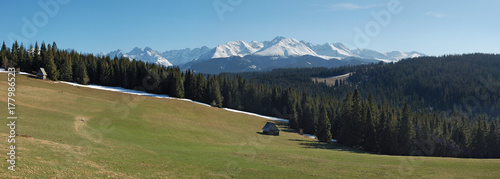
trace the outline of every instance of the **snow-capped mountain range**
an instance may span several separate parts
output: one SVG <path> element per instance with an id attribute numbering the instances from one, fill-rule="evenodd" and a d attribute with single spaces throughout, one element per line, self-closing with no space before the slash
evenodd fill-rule
<path id="1" fill-rule="evenodd" d="M 131 52 L 126 53 L 119 49 L 106 54 L 102 53 L 98 55 L 108 55 L 112 58 L 116 56 L 145 61 L 148 62 L 161 64 L 167 66 L 177 65 L 186 68 L 192 68 L 203 61 L 206 66 L 208 60 L 219 59 L 233 59 L 240 58 L 248 62 L 248 59 L 266 59 L 271 60 L 292 58 L 290 59 L 298 59 L 299 56 L 302 61 L 306 57 L 314 57 L 314 59 L 322 59 L 326 61 L 333 60 L 347 61 L 355 59 L 361 62 L 369 63 L 381 61 L 386 62 L 394 62 L 406 58 L 413 58 L 425 55 L 418 52 L 407 52 L 395 51 L 383 53 L 367 49 L 350 49 L 340 43 L 327 43 L 320 45 L 312 44 L 305 41 L 301 41 L 291 38 L 287 38 L 279 36 L 270 41 L 257 42 L 231 41 L 211 49 L 205 46 L 200 48 L 165 51 L 161 53 L 148 47 L 143 49 L 136 47 Z M 251 69 L 264 69 L 252 63 L 249 67 Z M 311 62 L 305 62 L 314 66 Z M 277 67 L 283 67 L 278 65 Z"/>
<path id="2" fill-rule="evenodd" d="M 148 62 L 160 64 L 166 66 L 173 66 L 173 64 L 171 63 L 157 51 L 154 50 L 149 47 L 144 48 L 146 49 L 142 49 L 140 48 L 136 47 L 128 53 L 126 53 L 119 49 L 106 54 L 101 53 L 100 55 L 108 55 L 113 58 L 116 56 L 117 57 L 123 57 L 131 59 L 131 60 L 134 59 L 143 61 Z"/>

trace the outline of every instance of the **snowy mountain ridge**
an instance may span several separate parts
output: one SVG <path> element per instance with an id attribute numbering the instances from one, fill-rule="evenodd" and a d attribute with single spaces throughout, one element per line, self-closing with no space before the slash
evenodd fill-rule
<path id="1" fill-rule="evenodd" d="M 176 65 L 181 66 L 187 63 L 195 63 L 213 59 L 250 56 L 273 57 L 269 59 L 285 58 L 307 56 L 317 57 L 326 60 L 334 59 L 339 60 L 357 58 L 372 62 L 380 61 L 387 62 L 394 62 L 406 58 L 414 58 L 426 55 L 415 51 L 409 52 L 394 51 L 383 53 L 368 49 L 355 49 L 351 50 L 341 43 L 336 43 L 314 44 L 304 41 L 299 41 L 295 39 L 278 36 L 270 41 L 256 42 L 258 41 L 245 42 L 240 40 L 236 41 L 232 41 L 210 48 L 205 46 L 193 49 L 172 50 L 161 53 L 148 47 L 142 49 L 137 47 L 126 53 L 119 49 L 106 54 L 101 52 L 98 56 L 103 56 L 108 55 L 112 58 L 116 57 L 125 57 L 131 59 L 141 60 L 147 62 L 160 64 L 166 66 L 171 66 Z"/>
<path id="2" fill-rule="evenodd" d="M 351 50 L 341 43 L 326 43 L 321 45 L 317 45 L 304 41 L 299 41 L 295 39 L 278 36 L 271 41 L 258 42 L 254 41 L 248 43 L 243 41 L 232 41 L 225 44 L 219 45 L 206 53 L 201 55 L 195 61 L 203 61 L 211 59 L 235 57 L 235 56 L 242 57 L 249 55 L 279 57 L 284 58 L 302 56 L 313 56 L 322 58 L 326 60 L 332 59 L 357 58 L 388 62 L 394 62 L 406 58 L 414 58 L 426 55 L 416 52 L 407 52 L 395 51 L 383 53 L 368 49 L 357 49 Z"/>
<path id="3" fill-rule="evenodd" d="M 165 58 L 157 51 L 154 50 L 147 46 L 144 50 L 140 48 L 136 47 L 128 53 L 126 53 L 119 49 L 111 52 L 105 55 L 109 55 L 112 58 L 116 57 L 120 58 L 122 57 L 129 58 L 130 60 L 134 59 L 152 63 L 156 63 L 165 66 L 173 66 L 173 64 L 171 63 Z"/>

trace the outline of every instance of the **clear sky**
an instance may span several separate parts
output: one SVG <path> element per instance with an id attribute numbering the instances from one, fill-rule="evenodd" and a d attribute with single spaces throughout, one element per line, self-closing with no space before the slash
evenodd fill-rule
<path id="1" fill-rule="evenodd" d="M 98 53 L 121 49 L 127 52 L 136 47 L 143 48 L 147 46 L 159 51 L 207 46 L 211 47 L 231 41 L 239 40 L 248 41 L 259 41 L 272 40 L 276 35 L 303 40 L 316 44 L 322 44 L 328 42 L 340 42 L 351 48 L 367 48 L 383 52 L 395 50 L 408 51 L 417 51 L 430 55 L 438 55 L 475 52 L 500 53 L 500 0 L 466 1 L 444 0 L 305 0 L 146 0 L 129 1 L 121 0 L 34 0 L 32 1 L 0 1 L 0 39 L 10 45 L 13 39 L 30 44 L 36 41 L 56 42 L 59 48 L 73 48 L 82 52 Z"/>

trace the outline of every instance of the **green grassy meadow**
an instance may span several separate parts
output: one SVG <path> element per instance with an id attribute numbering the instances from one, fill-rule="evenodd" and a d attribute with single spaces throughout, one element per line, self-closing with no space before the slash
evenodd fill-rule
<path id="1" fill-rule="evenodd" d="M 7 74 L 1 73 L 0 81 L 0 113 L 5 123 L 0 128 L 0 145 L 2 156 L 5 160 L 0 163 L 0 178 L 16 177 L 25 178 L 162 178 L 335 178 L 339 177 L 360 178 L 469 178 L 473 177 L 488 178 L 500 178 L 500 159 L 468 159 L 425 157 L 392 156 L 367 153 L 332 144 L 321 143 L 288 130 L 282 125 L 280 136 L 267 136 L 259 133 L 267 120 L 253 116 L 231 112 L 186 101 L 171 99 L 162 99 L 98 90 L 39 80 L 23 75 L 16 75 L 16 90 L 17 134 L 26 136 L 16 136 L 16 172 L 7 171 L 8 131 L 6 116 L 7 112 Z"/>

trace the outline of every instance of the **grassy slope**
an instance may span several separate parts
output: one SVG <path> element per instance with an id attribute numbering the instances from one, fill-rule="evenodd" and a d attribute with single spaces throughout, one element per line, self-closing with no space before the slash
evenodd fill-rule
<path id="1" fill-rule="evenodd" d="M 7 170 L 8 162 L 0 162 L 0 179 L 10 176 L 31 177 L 107 177 L 126 178 L 149 177 L 232 177 L 258 178 L 267 177 L 277 178 L 322 177 L 407 177 L 496 177 L 500 176 L 500 160 L 459 159 L 449 158 L 389 156 L 365 153 L 341 147 L 334 144 L 322 144 L 294 133 L 282 132 L 280 137 L 257 134 L 267 120 L 255 117 L 200 105 L 184 101 L 135 96 L 105 91 L 74 87 L 69 85 L 38 80 L 24 76 L 17 76 L 17 92 L 18 134 L 33 136 L 31 138 L 17 136 L 17 172 L 13 173 Z M 0 106 L 6 106 L 7 74 L 0 74 Z M 3 158 L 7 158 L 7 125 L 0 128 L 0 147 Z M 5 119 L 6 107 L 1 107 L 0 112 Z M 82 117 L 86 122 L 81 122 Z"/>

